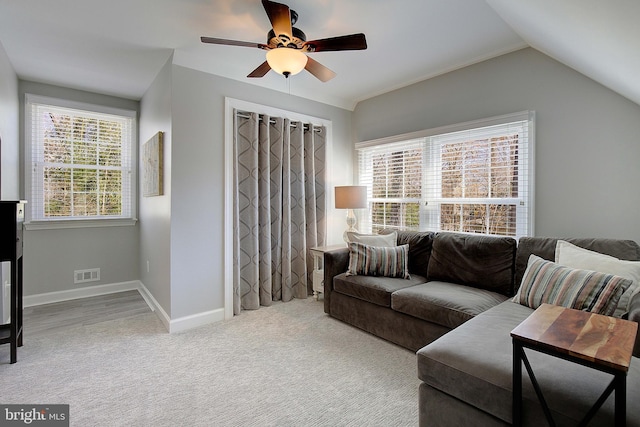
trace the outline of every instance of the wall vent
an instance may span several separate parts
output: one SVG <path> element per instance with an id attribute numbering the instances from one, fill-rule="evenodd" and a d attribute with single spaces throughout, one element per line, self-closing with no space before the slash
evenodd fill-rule
<path id="1" fill-rule="evenodd" d="M 77 270 L 74 271 L 74 284 L 81 283 L 91 282 L 100 280 L 100 268 L 93 268 L 95 269 Z"/>

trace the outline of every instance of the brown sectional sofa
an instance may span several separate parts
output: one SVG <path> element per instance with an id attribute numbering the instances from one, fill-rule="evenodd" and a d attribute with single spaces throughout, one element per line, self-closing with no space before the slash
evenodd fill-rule
<path id="1" fill-rule="evenodd" d="M 502 426 L 511 424 L 512 374 L 512 352 L 510 331 L 534 311 L 530 308 L 514 303 L 510 300 L 522 278 L 530 255 L 535 254 L 545 259 L 554 260 L 556 238 L 523 238 L 519 240 L 452 233 L 398 232 L 398 244 L 409 244 L 409 262 L 410 280 L 363 276 L 346 276 L 349 255 L 347 248 L 325 253 L 325 313 L 418 353 L 418 377 L 423 381 L 419 390 L 420 425 L 437 426 L 472 425 Z M 557 425 L 576 425 L 608 384 L 608 375 L 549 356 L 533 352 L 528 356 L 545 393 Z M 634 241 L 607 239 L 562 239 L 584 248 L 626 260 L 640 261 L 640 247 Z M 633 357 L 627 381 L 627 426 L 640 426 L 640 359 Z M 529 381 L 524 378 L 524 425 L 545 425 L 544 417 Z M 613 401 L 610 397 L 590 425 L 612 425 Z M 633 299 L 629 319 L 640 321 L 640 294 Z M 640 356 L 639 337 L 633 354 Z"/>

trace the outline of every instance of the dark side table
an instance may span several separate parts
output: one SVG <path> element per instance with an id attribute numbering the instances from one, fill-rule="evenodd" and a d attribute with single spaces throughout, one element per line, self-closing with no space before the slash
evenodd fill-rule
<path id="1" fill-rule="evenodd" d="M 9 261 L 11 267 L 10 324 L 0 324 L 0 344 L 10 344 L 10 364 L 17 363 L 17 348 L 23 345 L 23 227 L 26 201 L 0 201 L 0 237 L 0 262 Z"/>
<path id="2" fill-rule="evenodd" d="M 579 425 L 586 425 L 596 413 L 611 393 L 615 391 L 615 426 L 622 426 L 626 425 L 626 379 L 632 354 L 638 327 L 636 322 L 547 304 L 543 304 L 511 332 L 513 347 L 513 426 L 522 425 L 522 363 L 525 366 L 549 424 L 555 425 L 548 406 L 523 348 L 534 350 L 586 366 L 613 375 L 613 379 Z"/>

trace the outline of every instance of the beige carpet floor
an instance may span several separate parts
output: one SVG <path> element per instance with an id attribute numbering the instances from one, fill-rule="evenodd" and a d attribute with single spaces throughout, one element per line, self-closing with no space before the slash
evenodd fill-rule
<path id="1" fill-rule="evenodd" d="M 175 334 L 168 334 L 154 313 L 149 313 L 25 337 L 25 346 L 19 349 L 17 364 L 9 365 L 9 345 L 0 346 L 0 403 L 35 404 L 69 403 L 71 426 L 412 426 L 418 423 L 418 381 L 415 354 L 329 317 L 323 312 L 322 303 L 310 298 L 244 312 L 230 320 Z"/>

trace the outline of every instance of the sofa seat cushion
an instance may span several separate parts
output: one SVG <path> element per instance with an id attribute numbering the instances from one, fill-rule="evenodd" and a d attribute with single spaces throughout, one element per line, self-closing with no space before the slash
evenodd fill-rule
<path id="1" fill-rule="evenodd" d="M 506 301 L 474 318 L 418 351 L 418 375 L 421 380 L 432 387 L 510 423 L 512 419 L 512 344 L 510 334 L 511 330 L 530 315 L 534 310 L 510 301 Z M 611 375 L 577 364 L 531 350 L 525 350 L 557 425 L 577 425 L 612 379 Z M 640 360 L 633 357 L 627 379 L 627 425 L 640 425 L 640 406 L 636 403 L 640 396 Z M 523 367 L 523 413 L 528 425 L 546 425 L 543 414 L 526 372 Z M 609 397 L 589 425 L 613 425 L 613 398 Z"/>
<path id="2" fill-rule="evenodd" d="M 391 308 L 397 311 L 431 322 L 453 329 L 479 314 L 505 301 L 508 297 L 495 292 L 446 282 L 431 281 L 426 283 L 399 290 L 393 293 L 391 297 Z"/>
<path id="3" fill-rule="evenodd" d="M 426 278 L 415 274 L 411 274 L 409 279 L 369 276 L 348 276 L 345 272 L 334 277 L 333 287 L 334 291 L 375 304 L 386 307 L 391 307 L 391 294 L 397 290 L 417 285 L 426 282 Z"/>

